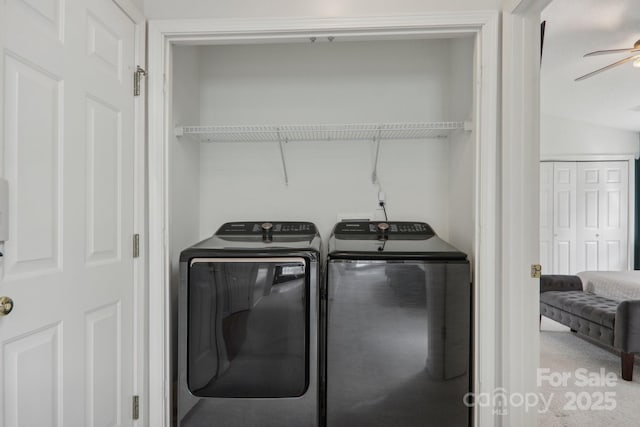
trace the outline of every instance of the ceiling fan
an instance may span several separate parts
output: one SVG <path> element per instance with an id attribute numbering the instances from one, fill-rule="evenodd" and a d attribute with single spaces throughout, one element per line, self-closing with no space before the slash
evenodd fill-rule
<path id="1" fill-rule="evenodd" d="M 633 61 L 633 65 L 636 67 L 640 67 L 640 39 L 634 43 L 633 48 L 619 49 L 601 50 L 590 52 L 584 55 L 584 57 L 612 54 L 625 52 L 626 53 L 631 53 L 632 55 L 589 73 L 575 79 L 575 81 L 580 81 L 588 78 L 607 70 L 623 64 L 629 62 Z"/>

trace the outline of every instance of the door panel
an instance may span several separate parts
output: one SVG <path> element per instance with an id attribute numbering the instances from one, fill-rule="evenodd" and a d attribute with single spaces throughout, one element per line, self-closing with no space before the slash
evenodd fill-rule
<path id="1" fill-rule="evenodd" d="M 5 54 L 4 86 L 6 90 L 4 102 L 5 120 L 5 176 L 16 190 L 9 192 L 10 219 L 9 228 L 10 239 L 5 246 L 5 279 L 10 280 L 26 274 L 46 274 L 60 269 L 61 218 L 59 214 L 61 189 L 60 184 L 61 159 L 60 155 L 62 120 L 62 90 L 59 78 L 12 55 Z M 34 121 L 39 126 L 31 126 Z"/>
<path id="2" fill-rule="evenodd" d="M 601 251 L 607 256 L 603 262 L 605 270 L 626 270 L 628 266 L 629 255 L 628 250 L 629 204 L 629 175 L 627 162 L 608 162 L 602 164 L 604 181 L 602 190 L 604 203 L 602 207 L 603 225 L 600 231 L 601 245 L 606 245 L 606 250 Z"/>
<path id="3" fill-rule="evenodd" d="M 62 406 L 61 373 L 61 324 L 47 326 L 4 343 L 4 363 L 3 367 L 4 387 L 4 410 L 3 425 L 10 426 L 62 426 Z M 34 402 L 37 402 L 37 410 L 34 410 Z"/>
<path id="4" fill-rule="evenodd" d="M 605 262 L 603 266 L 602 270 L 621 270 L 625 268 L 621 264 L 622 259 L 621 254 L 622 250 L 620 240 L 616 240 L 614 241 L 605 241 Z"/>
<path id="5" fill-rule="evenodd" d="M 116 262 L 120 259 L 121 253 L 120 230 L 122 226 L 122 213 L 120 209 L 122 195 L 120 190 L 118 172 L 121 168 L 121 150 L 122 116 L 120 111 L 114 109 L 103 101 L 87 97 L 85 114 L 87 135 L 86 143 L 87 155 L 86 163 L 87 203 L 87 230 L 86 237 L 87 259 L 88 264 L 99 262 Z"/>
<path id="6" fill-rule="evenodd" d="M 578 228 L 576 236 L 579 249 L 576 271 L 589 270 L 626 270 L 628 260 L 627 251 L 628 227 L 628 162 L 578 162 L 578 178 L 577 182 L 578 204 L 581 209 L 577 210 L 578 222 Z"/>
<path id="7" fill-rule="evenodd" d="M 541 191 L 540 198 L 540 261 L 542 269 L 545 274 L 551 273 L 553 268 L 553 218 L 554 220 L 553 201 L 554 197 L 553 188 L 553 176 L 554 164 L 551 162 L 542 162 L 540 165 L 540 187 Z"/>
<path id="8" fill-rule="evenodd" d="M 122 361 L 121 345 L 122 341 L 121 309 L 119 303 L 115 303 L 93 310 L 85 315 L 85 360 L 87 373 L 86 386 L 86 426 L 108 426 L 121 425 L 122 417 L 121 387 Z"/>
<path id="9" fill-rule="evenodd" d="M 605 213 L 606 225 L 607 229 L 619 229 L 621 225 L 621 215 L 622 211 L 621 200 L 621 192 L 618 190 L 607 190 L 606 195 L 606 199 L 607 203 L 605 207 L 606 211 Z"/>
<path id="10" fill-rule="evenodd" d="M 599 263 L 598 264 L 599 256 L 599 246 L 597 241 L 585 241 L 583 245 L 584 255 L 585 259 L 585 263 L 584 270 L 597 270 Z"/>
<path id="11" fill-rule="evenodd" d="M 570 274 L 575 267 L 576 259 L 575 232 L 576 234 L 576 193 L 575 189 L 576 171 L 576 166 L 574 162 L 555 162 L 554 167 L 554 241 L 553 250 L 554 254 L 553 267 L 554 274 Z"/>
<path id="12" fill-rule="evenodd" d="M 597 230 L 599 227 L 599 194 L 597 190 L 585 190 L 584 195 L 584 203 L 583 228 L 588 229 Z"/>
<path id="13" fill-rule="evenodd" d="M 134 161 L 133 85 L 134 59 L 134 23 L 110 0 L 7 0 L 0 3 L 0 32 L 1 148 L 0 174 L 9 182 L 9 238 L 0 249 L 4 255 L 0 275 L 0 294 L 13 298 L 16 307 L 8 316 L 0 318 L 0 415 L 0 426 L 131 426 L 131 397 L 133 393 L 133 261 L 131 247 L 134 211 L 133 197 Z"/>
<path id="14" fill-rule="evenodd" d="M 64 0 L 8 0 L 8 14 L 16 21 L 23 25 L 27 25 L 32 30 L 36 30 L 38 35 L 58 41 L 62 42 L 64 37 L 64 28 L 63 24 L 64 18 L 63 12 L 64 4 Z"/>

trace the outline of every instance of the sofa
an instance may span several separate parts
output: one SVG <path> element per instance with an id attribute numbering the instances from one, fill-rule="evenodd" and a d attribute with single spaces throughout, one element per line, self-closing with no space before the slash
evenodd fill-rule
<path id="1" fill-rule="evenodd" d="M 573 332 L 587 336 L 620 352 L 622 378 L 631 382 L 633 375 L 634 353 L 640 353 L 640 300 L 619 300 L 583 291 L 582 281 L 578 276 L 570 275 L 542 275 L 540 281 L 540 317 L 545 316 L 570 328 Z"/>

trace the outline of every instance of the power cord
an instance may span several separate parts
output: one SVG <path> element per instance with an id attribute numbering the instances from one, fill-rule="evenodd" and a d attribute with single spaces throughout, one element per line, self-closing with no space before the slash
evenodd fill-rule
<path id="1" fill-rule="evenodd" d="M 382 207 L 384 214 L 385 218 L 385 222 L 389 221 L 388 220 L 388 219 L 385 206 L 385 202 L 383 201 L 379 201 L 379 206 Z"/>

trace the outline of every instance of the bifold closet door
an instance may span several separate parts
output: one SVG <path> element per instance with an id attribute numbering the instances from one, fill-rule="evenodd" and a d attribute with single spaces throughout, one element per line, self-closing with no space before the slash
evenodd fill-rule
<path id="1" fill-rule="evenodd" d="M 577 266 L 579 270 L 626 270 L 628 262 L 628 162 L 578 162 L 577 167 L 578 178 L 577 183 L 578 220 L 577 239 Z"/>
<path id="2" fill-rule="evenodd" d="M 542 162 L 540 165 L 540 228 L 539 232 L 540 244 L 540 257 L 539 261 L 542 267 L 542 273 L 549 274 L 553 273 L 553 228 L 554 214 L 553 207 L 554 191 L 553 193 L 554 166 L 554 162 Z"/>
<path id="3" fill-rule="evenodd" d="M 572 274 L 576 272 L 576 233 L 577 227 L 576 190 L 577 186 L 576 179 L 576 162 L 554 162 L 553 183 L 553 274 Z"/>

